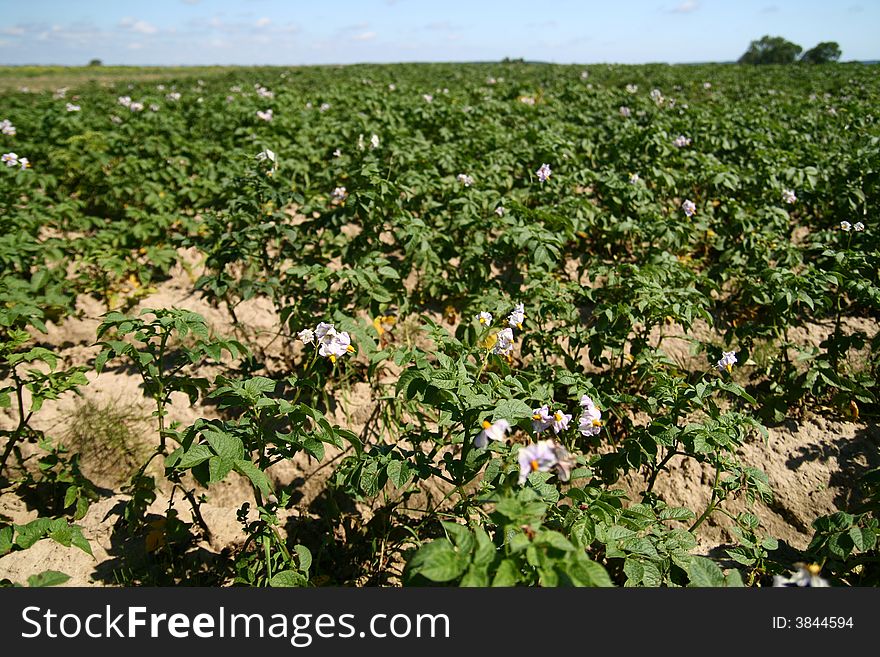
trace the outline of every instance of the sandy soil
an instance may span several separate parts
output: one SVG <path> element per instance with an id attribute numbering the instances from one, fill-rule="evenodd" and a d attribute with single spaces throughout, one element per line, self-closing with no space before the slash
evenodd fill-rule
<path id="1" fill-rule="evenodd" d="M 759 504 L 755 513 L 763 520 L 766 532 L 797 548 L 805 548 L 812 533 L 810 523 L 817 517 L 848 505 L 858 497 L 852 482 L 866 469 L 880 465 L 880 432 L 876 424 L 859 421 L 832 420 L 809 415 L 802 420 L 771 429 L 768 445 L 759 440 L 746 444 L 741 453 L 744 462 L 765 470 L 775 493 L 775 501 L 767 506 Z M 50 568 L 70 574 L 69 586 L 112 585 L 124 580 L 120 550 L 113 537 L 114 507 L 127 497 L 121 494 L 115 463 L 102 463 L 98 454 L 90 464 L 86 453 L 82 467 L 104 493 L 79 523 L 93 546 L 94 557 L 44 539 L 27 550 L 0 557 L 0 577 L 24 583 L 28 576 Z M 180 307 L 202 314 L 217 334 L 235 337 L 254 345 L 269 362 L 284 363 L 295 348 L 276 336 L 280 322 L 270 302 L 259 299 L 243 303 L 235 310 L 248 333 L 237 333 L 225 309 L 212 307 L 191 290 L 199 263 L 195 251 L 180 253 L 189 266 L 177 266 L 170 277 L 137 304 L 136 308 Z M 83 403 L 123 405 L 131 411 L 130 431 L 136 443 L 148 451 L 154 440 L 149 408 L 136 374 L 112 364 L 102 374 L 88 373 L 90 384 L 82 389 L 80 397 L 70 394 L 57 401 L 47 402 L 32 424 L 54 437 L 64 436 L 71 418 Z M 296 490 L 296 504 L 282 516 L 283 532 L 312 531 L 319 520 L 326 481 L 341 453 L 330 448 L 322 465 L 306 456 L 275 467 L 271 473 L 276 486 Z M 233 473 L 226 481 L 208 490 L 201 510 L 212 535 L 195 547 L 206 562 L 244 539 L 235 511 L 250 498 L 249 484 Z M 62 353 L 65 366 L 91 364 L 99 349 L 94 346 L 95 332 L 106 308 L 85 296 L 78 301 L 78 315 L 60 325 L 48 324 L 48 335 L 36 334 L 37 341 Z M 707 504 L 712 472 L 694 461 L 677 460 L 670 462 L 668 475 L 659 478 L 655 491 L 672 505 L 682 505 L 698 512 Z M 344 403 L 332 411 L 331 421 L 359 432 L 367 424 L 376 404 L 367 384 L 353 385 Z M 183 394 L 174 398 L 169 417 L 185 426 L 200 417 L 218 418 L 215 407 L 201 402 L 192 406 Z M 731 541 L 727 520 L 717 514 L 699 529 L 700 549 L 705 553 Z M 0 517 L 20 524 L 35 518 L 37 513 L 12 491 L 0 495 Z M 346 512 L 353 522 L 333 529 L 335 538 L 344 542 L 379 513 L 378 502 L 375 508 L 358 504 Z M 683 364 L 691 358 L 687 340 L 666 337 L 663 346 L 670 358 Z M 828 327 L 804 327 L 798 337 L 805 343 L 819 343 Z M 632 475 L 619 483 L 636 501 L 645 482 Z M 163 515 L 169 503 L 169 490 L 163 490 L 148 512 Z M 187 505 L 179 497 L 174 503 L 184 521 L 191 520 Z M 743 500 L 732 500 L 726 508 L 734 512 L 746 508 Z M 6 412 L 0 413 L 0 426 L 9 427 L 14 417 Z M 399 555 L 387 555 L 385 565 L 399 565 Z M 700 324 L 692 332 L 696 337 L 709 330 Z M 663 332 L 681 337 L 681 332 L 669 326 Z M 442 495 L 440 488 L 428 495 Z M 208 375 L 220 373 L 217 366 Z"/>

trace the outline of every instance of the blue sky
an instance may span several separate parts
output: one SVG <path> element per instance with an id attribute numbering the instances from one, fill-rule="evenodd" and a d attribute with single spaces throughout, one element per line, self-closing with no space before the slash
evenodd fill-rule
<path id="1" fill-rule="evenodd" d="M 736 60 L 753 40 L 766 34 L 780 35 L 808 49 L 821 41 L 838 41 L 845 60 L 880 59 L 880 0 L 443 0 L 153 0 L 149 2 L 110 0 L 0 0 L 0 64 L 84 64 L 97 57 L 106 64 L 153 65 L 269 64 L 286 65 L 366 62 L 498 60 L 506 56 L 564 63 L 618 62 L 623 63 L 724 61 Z"/>

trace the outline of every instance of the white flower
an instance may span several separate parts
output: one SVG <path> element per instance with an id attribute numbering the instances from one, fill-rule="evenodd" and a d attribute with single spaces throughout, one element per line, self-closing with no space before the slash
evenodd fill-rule
<path id="1" fill-rule="evenodd" d="M 640 177 L 638 173 L 632 173 L 629 179 L 629 183 L 635 185 L 633 184 L 637 184 L 640 180 Z"/>
<path id="2" fill-rule="evenodd" d="M 784 189 L 782 193 L 782 200 L 786 203 L 793 204 L 797 201 L 797 197 L 793 191 L 788 189 Z"/>
<path id="3" fill-rule="evenodd" d="M 154 104 L 150 104 L 149 109 L 153 112 L 158 112 L 160 108 L 161 107 L 157 104 L 153 103 Z"/>
<path id="4" fill-rule="evenodd" d="M 338 148 L 333 151 L 333 155 L 336 159 L 337 158 L 342 156 L 342 152 L 341 149 Z"/>
<path id="5" fill-rule="evenodd" d="M 496 341 L 492 351 L 495 355 L 507 356 L 511 353 L 513 346 L 514 336 L 511 328 L 504 328 L 499 331 L 496 336 Z"/>
<path id="6" fill-rule="evenodd" d="M 858 223 L 854 224 L 853 229 L 856 232 L 861 232 L 865 230 L 865 225 L 861 222 L 856 222 Z"/>
<path id="7" fill-rule="evenodd" d="M 554 419 L 549 410 L 549 406 L 546 405 L 532 410 L 532 417 L 531 415 L 533 429 L 536 433 L 540 433 L 544 431 L 552 425 Z"/>
<path id="8" fill-rule="evenodd" d="M 319 110 L 319 111 L 324 112 L 325 112 L 331 108 L 330 104 L 325 102 L 320 105 Z"/>
<path id="9" fill-rule="evenodd" d="M 271 99 L 275 96 L 274 92 L 270 91 L 264 87 L 259 85 L 255 85 L 257 95 L 263 98 Z"/>
<path id="10" fill-rule="evenodd" d="M 270 149 L 266 149 L 257 154 L 256 159 L 259 161 L 265 161 L 276 162 L 276 154 Z"/>
<path id="11" fill-rule="evenodd" d="M 473 178 L 466 174 L 462 173 L 457 175 L 457 180 L 466 187 L 471 186 L 474 182 Z"/>
<path id="12" fill-rule="evenodd" d="M 423 94 L 422 97 L 426 103 L 432 103 L 434 97 L 430 94 Z"/>
<path id="13" fill-rule="evenodd" d="M 55 91 L 53 95 L 53 98 L 58 99 L 64 98 L 68 89 L 67 87 L 63 87 L 56 90 Z M 26 86 L 24 89 L 27 90 Z"/>
<path id="14" fill-rule="evenodd" d="M 122 119 L 118 116 L 114 115 L 111 115 L 110 118 L 111 122 L 115 123 L 113 124 L 118 124 L 122 123 Z"/>
<path id="15" fill-rule="evenodd" d="M 124 106 L 129 108 L 132 102 L 131 98 L 128 96 L 122 96 L 117 99 L 119 104 Z"/>
<path id="16" fill-rule="evenodd" d="M 388 90 L 390 91 L 394 91 L 396 90 L 396 86 L 394 83 L 390 83 L 388 86 Z"/>
<path id="17" fill-rule="evenodd" d="M 337 332 L 334 326 L 322 323 L 315 329 L 315 335 L 318 339 L 319 347 L 319 355 L 329 357 L 330 361 L 335 363 L 338 357 L 354 352 L 354 348 L 351 345 L 350 335 L 346 332 Z"/>
<path id="18" fill-rule="evenodd" d="M 525 318 L 524 307 L 524 303 L 518 303 L 507 319 L 509 326 L 513 328 L 522 329 L 522 324 Z"/>
<path id="19" fill-rule="evenodd" d="M 312 344 L 315 339 L 315 333 L 311 329 L 305 328 L 297 334 L 298 339 L 302 341 L 305 344 Z"/>
<path id="20" fill-rule="evenodd" d="M 343 187 L 337 187 L 333 190 L 331 195 L 332 199 L 339 201 L 345 200 L 348 194 L 346 189 L 343 185 Z"/>
<path id="21" fill-rule="evenodd" d="M 325 322 L 320 322 L 317 326 L 314 332 L 315 337 L 319 340 L 323 339 L 331 331 L 335 333 L 335 329 L 333 325 Z"/>
<path id="22" fill-rule="evenodd" d="M 18 159 L 18 165 L 19 163 L 21 169 L 24 170 L 31 167 L 28 159 L 23 157 Z"/>
<path id="23" fill-rule="evenodd" d="M 504 211 L 505 213 L 504 207 L 499 205 L 499 206 L 495 208 L 494 212 L 497 216 L 502 217 L 504 216 Z"/>
<path id="24" fill-rule="evenodd" d="M 488 85 L 493 85 L 497 84 L 497 79 L 493 77 L 489 77 L 486 81 Z"/>
<path id="25" fill-rule="evenodd" d="M 572 414 L 565 414 L 562 410 L 557 410 L 552 414 L 553 421 L 551 426 L 556 434 L 566 430 L 572 418 Z"/>
<path id="26" fill-rule="evenodd" d="M 631 110 L 626 106 L 620 106 L 619 111 L 620 115 L 624 118 L 629 118 L 631 115 Z"/>
<path id="27" fill-rule="evenodd" d="M 650 93 L 650 97 L 656 104 L 661 105 L 665 100 L 660 90 L 655 88 Z"/>
<path id="28" fill-rule="evenodd" d="M 738 362 L 735 353 L 735 352 L 723 352 L 722 357 L 716 364 L 717 369 L 720 371 L 726 371 L 730 373 L 734 364 Z"/>
<path id="29" fill-rule="evenodd" d="M 800 566 L 797 572 L 788 578 L 779 575 L 775 575 L 773 581 L 773 587 L 829 587 L 828 581 L 818 576 L 820 568 L 814 564 L 809 566 Z"/>
<path id="30" fill-rule="evenodd" d="M 257 118 L 269 122 L 273 120 L 273 109 L 269 109 L 265 111 L 258 110 L 256 113 Z"/>
<path id="31" fill-rule="evenodd" d="M 311 102 L 307 102 L 305 106 L 306 109 L 312 109 L 313 105 Z"/>
<path id="32" fill-rule="evenodd" d="M 480 324 L 487 326 L 491 325 L 493 318 L 492 314 L 485 311 L 483 311 L 478 314 L 477 318 L 478 318 Z"/>
<path id="33" fill-rule="evenodd" d="M 240 86 L 236 85 L 229 88 L 232 93 L 239 93 L 243 90 L 242 89 Z"/>
<path id="34" fill-rule="evenodd" d="M 706 89 L 710 89 L 712 86 L 713 85 L 709 82 L 704 82 L 703 84 L 703 88 Z"/>
<path id="35" fill-rule="evenodd" d="M 370 142 L 371 148 L 374 149 L 378 148 L 380 142 L 379 137 L 376 133 L 371 136 Z"/>
<path id="36" fill-rule="evenodd" d="M 13 152 L 11 152 L 2 155 L 1 161 L 9 167 L 17 166 L 19 162 L 17 154 Z"/>
<path id="37" fill-rule="evenodd" d="M 173 102 L 179 101 L 182 95 L 178 92 L 171 92 L 165 95 L 166 100 Z"/>
<path id="38" fill-rule="evenodd" d="M 164 84 L 158 84 L 156 88 L 156 89 L 160 91 L 164 91 L 166 87 L 165 86 Z"/>
<path id="39" fill-rule="evenodd" d="M 596 436 L 601 430 L 602 425 L 601 416 L 601 412 L 589 396 L 583 395 L 579 403 L 583 409 L 583 413 L 580 417 L 578 431 L 584 436 Z"/>
<path id="40" fill-rule="evenodd" d="M 68 103 L 67 102 L 66 107 L 67 112 L 79 112 L 81 109 L 81 107 L 72 103 Z"/>
<path id="41" fill-rule="evenodd" d="M 536 172 L 536 174 L 540 182 L 544 182 L 550 178 L 551 174 L 551 169 L 549 165 L 545 163 L 543 163 Z"/>
<path id="42" fill-rule="evenodd" d="M 485 448 L 488 444 L 488 440 L 500 441 L 504 441 L 506 434 L 510 427 L 510 423 L 506 420 L 502 419 L 492 423 L 483 420 L 482 426 L 482 430 L 476 437 L 474 441 L 475 446 L 479 448 Z"/>
<path id="43" fill-rule="evenodd" d="M 634 84 L 627 84 L 625 88 L 628 93 L 633 94 L 637 93 L 638 89 L 638 86 Z"/>
<path id="44" fill-rule="evenodd" d="M 133 112 L 139 112 L 143 110 L 144 108 L 144 104 L 140 102 L 131 102 L 128 106 L 129 110 Z"/>
<path id="45" fill-rule="evenodd" d="M 694 203 L 687 199 L 682 203 L 682 208 L 686 215 L 686 216 L 691 217 L 696 214 L 696 207 Z"/>
<path id="46" fill-rule="evenodd" d="M 673 140 L 673 145 L 678 148 L 682 148 L 691 144 L 691 139 L 684 136 L 680 135 Z"/>
<path id="47" fill-rule="evenodd" d="M 536 100 L 534 97 L 528 96 L 521 96 L 517 99 L 524 104 L 531 106 L 533 106 L 536 104 Z"/>
<path id="48" fill-rule="evenodd" d="M 840 228 L 844 231 L 849 232 L 852 228 L 852 224 L 851 226 L 850 222 L 844 220 L 840 222 Z"/>
<path id="49" fill-rule="evenodd" d="M 521 485 L 525 483 L 531 473 L 537 471 L 548 472 L 554 468 L 558 462 L 557 454 L 555 449 L 556 445 L 555 441 L 551 440 L 542 440 L 528 446 L 521 448 L 518 454 L 518 461 L 520 468 L 519 482 Z"/>
<path id="50" fill-rule="evenodd" d="M 3 119 L 5 120 L 0 121 L 0 133 L 5 135 L 12 136 L 16 135 L 16 127 L 7 119 Z"/>

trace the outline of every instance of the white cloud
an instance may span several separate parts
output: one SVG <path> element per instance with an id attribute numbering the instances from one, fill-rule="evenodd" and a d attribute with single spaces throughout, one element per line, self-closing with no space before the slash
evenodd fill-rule
<path id="1" fill-rule="evenodd" d="M 119 26 L 140 34 L 155 34 L 159 29 L 147 21 L 135 19 L 131 17 L 124 17 L 119 21 Z"/>
<path id="2" fill-rule="evenodd" d="M 19 36 L 25 33 L 25 29 L 20 26 L 13 26 L 0 30 L 0 34 L 11 36 Z"/>
<path id="3" fill-rule="evenodd" d="M 684 0 L 671 11 L 674 13 L 689 13 L 697 10 L 700 6 L 699 0 Z"/>
<path id="4" fill-rule="evenodd" d="M 263 17 L 256 21 L 256 26 L 259 27 L 265 27 L 271 24 L 272 20 L 266 17 Z"/>
<path id="5" fill-rule="evenodd" d="M 353 36 L 353 40 L 360 41 L 368 41 L 374 39 L 377 35 L 377 33 L 373 31 L 364 32 Z"/>

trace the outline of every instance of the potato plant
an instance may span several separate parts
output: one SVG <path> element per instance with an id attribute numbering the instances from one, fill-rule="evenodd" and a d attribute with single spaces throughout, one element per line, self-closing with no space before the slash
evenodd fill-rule
<path id="1" fill-rule="evenodd" d="M 0 399 L 10 418 L 0 433 L 2 493 L 51 488 L 30 525 L 0 521 L 0 556 L 45 538 L 87 549 L 77 525 L 99 494 L 77 458 L 31 425 L 43 402 L 89 390 L 85 372 L 115 367 L 138 377 L 154 418 L 151 455 L 121 491 L 125 499 L 110 517 L 126 546 L 144 541 L 146 565 L 130 562 L 123 583 L 268 585 L 663 586 L 877 585 L 877 470 L 866 473 L 859 503 L 815 520 L 813 542 L 793 557 L 767 532 L 760 513 L 775 497 L 767 475 L 742 457 L 744 444 L 769 441 L 768 427 L 810 415 L 876 422 L 878 394 L 880 286 L 876 216 L 880 187 L 880 73 L 876 66 L 841 64 L 820 67 L 638 66 L 554 66 L 512 62 L 499 64 L 220 69 L 197 82 L 187 77 L 76 88 L 77 112 L 51 93 L 3 92 L 0 186 Z M 182 565 L 212 533 L 200 509 L 221 481 L 245 481 L 250 496 L 234 511 L 242 536 L 209 567 Z M 82 315 L 76 301 L 85 297 L 102 305 L 94 358 L 68 366 L 40 342 L 48 327 Z M 185 305 L 151 309 L 149 297 L 187 253 L 199 255 L 190 291 L 227 317 L 222 331 Z M 693 509 L 669 504 L 659 491 L 675 460 L 708 471 L 706 504 Z M 290 522 L 305 492 L 274 473 L 306 462 L 322 467 L 319 518 Z M 284 358 L 271 359 L 241 310 L 256 299 L 273 307 Z M 723 524 L 736 541 L 720 555 L 702 552 L 696 537 L 709 521 Z M 212 415 L 182 424 L 168 410 L 178 392 Z M 347 401 L 355 387 L 369 390 L 369 419 L 352 421 Z M 48 572 L 30 583 L 64 583 L 63 575 Z M 822 332 L 817 343 L 802 339 L 805 326 Z M 801 562 L 822 575 L 798 576 Z"/>

